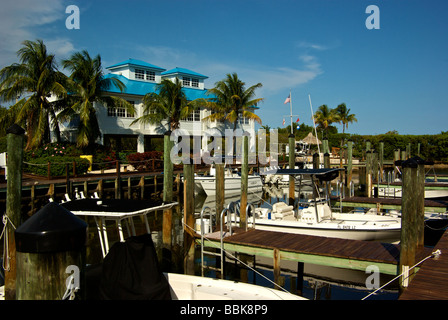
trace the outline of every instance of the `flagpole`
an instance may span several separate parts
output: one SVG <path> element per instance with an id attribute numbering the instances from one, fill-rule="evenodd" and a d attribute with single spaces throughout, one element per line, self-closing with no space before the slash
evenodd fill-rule
<path id="1" fill-rule="evenodd" d="M 293 134 L 292 118 L 292 100 L 291 89 L 290 92 L 290 96 L 289 94 L 290 98 L 290 120 L 291 130 L 291 134 Z"/>

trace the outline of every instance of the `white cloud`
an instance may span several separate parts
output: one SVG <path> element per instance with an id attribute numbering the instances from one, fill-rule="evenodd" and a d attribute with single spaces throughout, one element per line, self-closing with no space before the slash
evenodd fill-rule
<path id="1" fill-rule="evenodd" d="M 60 38 L 52 39 L 48 39 L 49 37 L 44 37 L 38 33 L 39 27 L 61 20 L 62 24 L 65 17 L 65 7 L 61 0 L 14 0 L 12 1 L 3 1 L 1 5 L 2 9 L 0 12 L 0 67 L 5 66 L 17 61 L 16 51 L 21 48 L 23 40 L 28 40 L 43 39 L 48 46 L 49 51 L 55 53 L 68 52 L 73 50 L 73 46 L 69 40 Z"/>
<path id="2" fill-rule="evenodd" d="M 260 65 L 246 61 L 214 61 L 193 52 L 161 46 L 138 46 L 139 58 L 150 63 L 157 65 L 164 68 L 171 68 L 175 66 L 187 68 L 208 76 L 206 87 L 211 88 L 217 81 L 221 80 L 229 73 L 237 72 L 238 76 L 249 86 L 253 85 L 259 82 L 263 84 L 263 88 L 256 90 L 259 95 L 273 94 L 299 86 L 312 80 L 323 72 L 317 58 L 309 54 L 303 54 L 298 57 L 298 65 L 295 67 L 273 67 L 264 65 Z"/>

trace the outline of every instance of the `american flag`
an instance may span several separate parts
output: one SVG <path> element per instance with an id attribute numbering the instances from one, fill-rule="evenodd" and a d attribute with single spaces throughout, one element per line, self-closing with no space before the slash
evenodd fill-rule
<path id="1" fill-rule="evenodd" d="M 286 104 L 290 102 L 291 101 L 290 96 L 289 94 L 284 103 L 285 104 Z"/>

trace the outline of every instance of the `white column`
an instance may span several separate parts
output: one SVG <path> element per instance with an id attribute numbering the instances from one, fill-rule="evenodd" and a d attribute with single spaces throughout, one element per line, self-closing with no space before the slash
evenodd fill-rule
<path id="1" fill-rule="evenodd" d="M 142 153 L 145 151 L 144 148 L 144 136 L 143 134 L 139 134 L 137 138 L 137 152 Z"/>

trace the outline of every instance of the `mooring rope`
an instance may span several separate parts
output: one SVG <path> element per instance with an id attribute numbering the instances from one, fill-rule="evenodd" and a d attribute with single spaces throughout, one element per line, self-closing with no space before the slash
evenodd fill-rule
<path id="1" fill-rule="evenodd" d="M 10 271 L 10 267 L 9 246 L 9 238 L 7 230 L 8 221 L 9 222 L 15 231 L 16 228 L 12 222 L 6 214 L 4 214 L 2 220 L 2 221 L 4 225 L 1 235 L 0 236 L 0 240 L 4 235 L 3 255 L 3 259 L 2 266 L 5 271 Z"/>
<path id="2" fill-rule="evenodd" d="M 425 261 L 430 258 L 437 258 L 441 255 L 441 251 L 439 250 L 437 250 L 433 252 L 428 256 L 423 259 L 411 267 L 407 270 L 398 275 L 394 278 L 385 284 L 374 291 L 363 298 L 360 300 L 364 300 L 373 295 L 377 292 L 385 287 L 397 279 L 410 271 L 414 268 L 419 265 Z M 407 279 L 409 276 L 406 278 Z"/>

